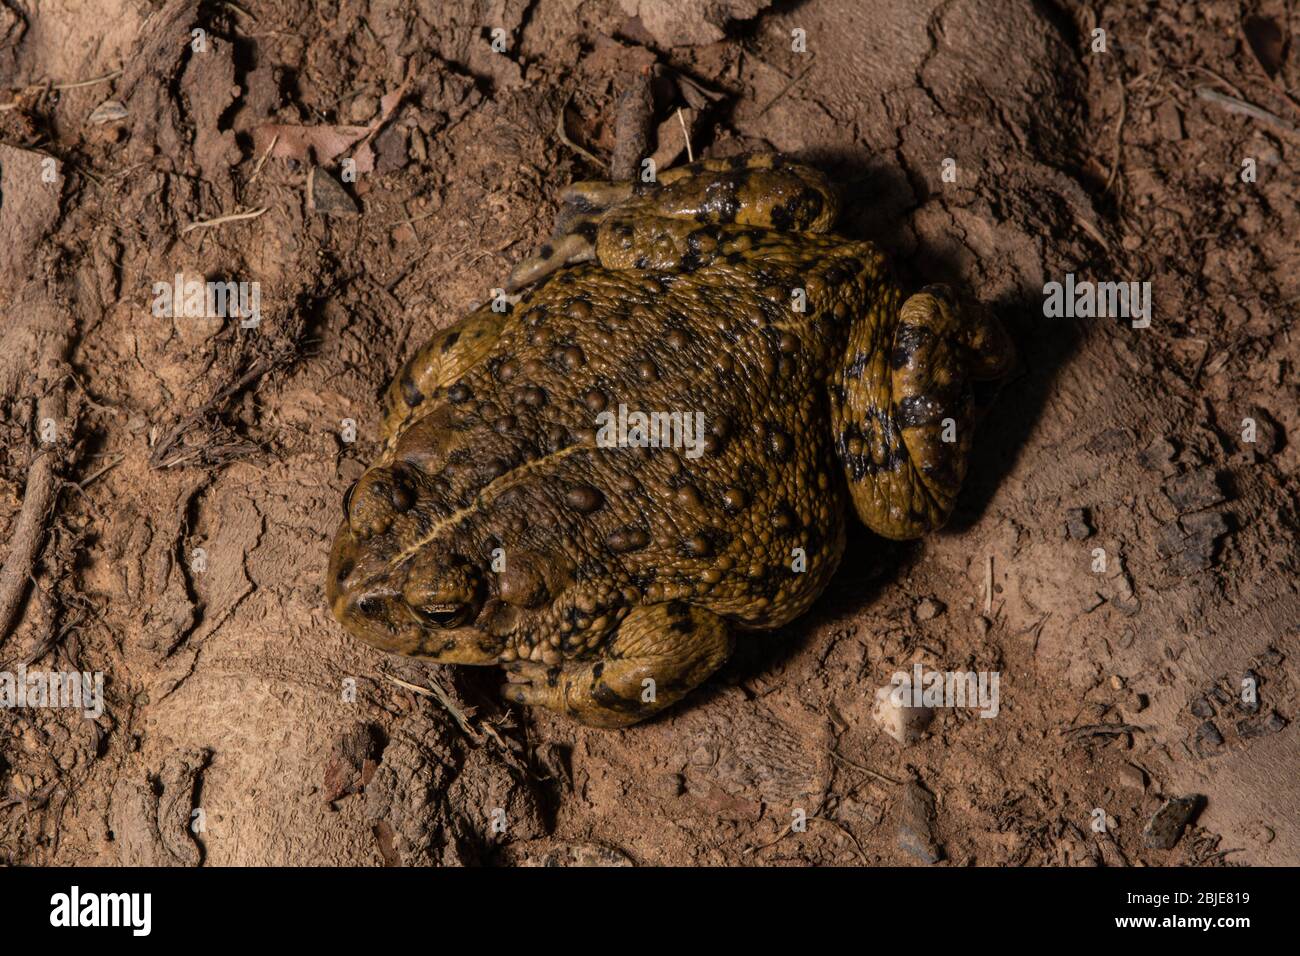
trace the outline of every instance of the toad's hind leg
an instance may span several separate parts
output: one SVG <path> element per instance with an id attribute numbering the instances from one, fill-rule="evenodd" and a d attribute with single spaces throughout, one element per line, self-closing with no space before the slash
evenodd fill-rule
<path id="1" fill-rule="evenodd" d="M 996 318 L 980 308 L 959 303 L 945 286 L 932 286 L 898 304 L 898 295 L 882 294 L 873 312 L 853 323 L 843 363 L 830 380 L 830 398 L 836 450 L 847 473 L 849 489 L 860 519 L 879 535 L 894 539 L 911 539 L 943 525 L 951 513 L 966 472 L 975 423 L 972 381 L 1003 376 L 1014 362 L 1014 348 Z"/>
<path id="2" fill-rule="evenodd" d="M 711 611 L 677 601 L 634 608 L 622 622 L 613 638 L 596 660 L 568 662 L 554 666 L 524 661 L 506 665 L 509 681 L 501 690 L 506 699 L 532 706 L 543 706 L 592 726 L 610 728 L 631 725 L 677 702 L 714 672 L 728 658 L 733 644 L 725 621 Z"/>
<path id="3" fill-rule="evenodd" d="M 705 160 L 663 172 L 654 183 L 578 182 L 561 193 L 562 207 L 554 236 L 535 256 L 518 263 L 506 286 L 512 292 L 567 265 L 597 259 L 607 268 L 673 268 L 673 255 L 686 252 L 686 235 L 702 226 L 733 226 L 801 233 L 826 233 L 838 216 L 839 204 L 836 192 L 821 172 L 770 153 L 717 160 Z"/>

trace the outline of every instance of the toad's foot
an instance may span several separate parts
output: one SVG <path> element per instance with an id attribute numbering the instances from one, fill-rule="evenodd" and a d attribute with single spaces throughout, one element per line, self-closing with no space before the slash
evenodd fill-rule
<path id="1" fill-rule="evenodd" d="M 638 607 L 630 612 L 598 659 L 553 665 L 522 661 L 506 665 L 508 680 L 501 690 L 507 700 L 532 706 L 541 706 L 575 718 L 591 726 L 610 728 L 629 726 L 680 700 L 727 660 L 732 644 L 725 621 L 708 610 L 678 602 Z"/>
<path id="2" fill-rule="evenodd" d="M 995 316 L 980 307 L 958 302 L 947 287 L 936 284 L 906 299 L 899 308 L 893 296 L 880 298 L 875 312 L 854 322 L 844 362 L 832 380 L 830 396 L 836 449 L 845 469 L 853 502 L 861 520 L 880 535 L 893 539 L 912 539 L 943 525 L 953 509 L 966 472 L 976 422 L 972 384 L 976 380 L 1002 377 L 1015 362 L 1012 343 Z M 888 314 L 897 308 L 897 321 Z"/>
<path id="3" fill-rule="evenodd" d="M 581 182 L 569 186 L 561 195 L 562 204 L 553 238 L 534 256 L 520 262 L 510 275 L 506 289 L 511 292 L 545 277 L 566 265 L 598 259 L 605 268 L 675 269 L 694 259 L 698 265 L 699 251 L 689 247 L 689 235 L 703 226 L 729 226 L 789 233 L 826 233 L 839 213 L 839 198 L 821 172 L 770 153 L 715 160 L 706 160 L 664 171 L 654 182 L 621 183 Z"/>

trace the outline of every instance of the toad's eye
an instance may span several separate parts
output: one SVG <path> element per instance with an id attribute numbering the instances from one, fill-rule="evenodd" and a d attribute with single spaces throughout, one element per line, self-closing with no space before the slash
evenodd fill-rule
<path id="1" fill-rule="evenodd" d="M 468 606 L 463 604 L 433 604 L 422 607 L 416 607 L 412 609 L 419 620 L 424 623 L 441 628 L 449 628 L 457 626 L 462 623 L 468 610 Z"/>

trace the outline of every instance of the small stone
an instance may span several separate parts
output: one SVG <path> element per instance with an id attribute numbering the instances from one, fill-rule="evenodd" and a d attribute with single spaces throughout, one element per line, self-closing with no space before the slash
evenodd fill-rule
<path id="1" fill-rule="evenodd" d="M 1182 140 L 1185 136 L 1181 113 L 1175 101 L 1167 98 L 1154 112 L 1155 128 L 1161 138 L 1170 142 L 1176 142 Z"/>
<path id="2" fill-rule="evenodd" d="M 1212 748 L 1216 748 L 1222 745 L 1224 742 L 1222 735 L 1215 724 L 1211 721 L 1206 721 L 1197 728 L 1196 735 L 1197 742 Z"/>
<path id="3" fill-rule="evenodd" d="M 1074 540 L 1085 540 L 1094 533 L 1090 523 L 1088 511 L 1082 508 L 1076 508 L 1066 511 L 1066 530 L 1068 537 Z"/>
<path id="4" fill-rule="evenodd" d="M 1219 512 L 1206 512 L 1187 516 L 1167 524 L 1158 531 L 1156 543 L 1157 553 L 1167 560 L 1173 573 L 1183 576 L 1208 569 L 1213 563 L 1217 539 L 1228 532 L 1227 520 Z"/>
<path id="5" fill-rule="evenodd" d="M 1171 849 L 1176 845 L 1186 826 L 1192 819 L 1202 799 L 1198 794 L 1188 797 L 1174 798 L 1167 801 L 1152 817 L 1143 831 L 1143 839 L 1146 846 L 1153 849 Z"/>
<path id="6" fill-rule="evenodd" d="M 1191 713 L 1195 716 L 1204 719 L 1213 717 L 1215 713 L 1213 707 L 1205 697 L 1200 697 L 1193 701 L 1189 708 Z"/>
<path id="7" fill-rule="evenodd" d="M 1124 787 L 1135 790 L 1144 791 L 1147 784 L 1147 778 L 1145 772 L 1135 765 L 1126 763 L 1119 768 L 1119 783 Z"/>
<path id="8" fill-rule="evenodd" d="M 410 223 L 403 223 L 396 226 L 390 234 L 394 243 L 403 243 L 411 241 L 416 238 L 416 233 L 413 227 Z"/>
<path id="9" fill-rule="evenodd" d="M 659 773 L 651 776 L 649 783 L 651 791 L 661 798 L 671 799 L 682 795 L 685 791 L 685 779 L 680 773 Z"/>
<path id="10" fill-rule="evenodd" d="M 1169 469 L 1176 452 L 1175 446 L 1167 439 L 1163 437 L 1157 437 L 1138 456 L 1139 463 L 1147 470 L 1163 472 Z"/>
<path id="11" fill-rule="evenodd" d="M 1145 710 L 1148 704 L 1148 699 L 1146 695 L 1138 692 L 1130 691 L 1125 697 L 1121 705 L 1123 712 L 1127 715 L 1135 715 L 1139 714 Z"/>
<path id="12" fill-rule="evenodd" d="M 379 102 L 378 98 L 372 94 L 363 94 L 356 97 L 349 106 L 349 114 L 352 122 L 359 125 L 364 124 L 374 116 L 378 108 Z"/>
<path id="13" fill-rule="evenodd" d="M 1167 482 L 1164 489 L 1165 494 L 1175 506 L 1180 514 L 1201 510 L 1224 500 L 1224 496 L 1219 487 L 1216 472 L 1211 468 L 1204 468 L 1179 475 Z"/>
<path id="14" fill-rule="evenodd" d="M 1285 728 L 1287 721 L 1274 711 L 1270 713 L 1268 717 L 1263 720 L 1253 719 L 1243 719 L 1237 722 L 1236 729 L 1239 736 L 1244 739 L 1251 739 L 1270 735 L 1276 733 Z"/>
<path id="15" fill-rule="evenodd" d="M 359 208 L 354 200 L 337 180 L 320 167 L 313 167 L 309 174 L 308 183 L 309 206 L 311 210 L 325 216 L 354 216 L 359 214 Z"/>
<path id="16" fill-rule="evenodd" d="M 913 780 L 906 784 L 897 807 L 896 843 L 899 848 L 927 865 L 935 864 L 943 859 L 943 850 L 935 842 L 931 827 L 934 810 L 934 797 L 923 787 Z"/>
<path id="17" fill-rule="evenodd" d="M 912 690 L 910 682 L 897 685 L 891 684 L 880 688 L 876 691 L 872 717 L 884 732 L 901 745 L 910 746 L 922 737 L 934 718 L 933 708 L 911 706 Z"/>
<path id="18" fill-rule="evenodd" d="M 931 620 L 943 613 L 946 608 L 944 604 L 936 599 L 927 597 L 920 600 L 915 607 L 915 616 L 918 621 L 926 621 Z"/>

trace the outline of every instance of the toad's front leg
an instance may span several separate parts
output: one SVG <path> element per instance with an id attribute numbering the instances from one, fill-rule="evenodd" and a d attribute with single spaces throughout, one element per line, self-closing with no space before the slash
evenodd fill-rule
<path id="1" fill-rule="evenodd" d="M 605 269 L 691 270 L 709 262 L 718 244 L 719 229 L 758 232 L 817 234 L 828 232 L 838 215 L 839 199 L 826 177 L 817 170 L 773 154 L 760 154 L 721 160 L 706 160 L 662 172 L 657 181 L 632 183 L 578 182 L 561 193 L 562 206 L 552 240 L 515 267 L 506 286 L 511 292 L 538 281 L 565 266 L 598 260 Z"/>
<path id="2" fill-rule="evenodd" d="M 553 665 L 522 661 L 506 665 L 509 682 L 502 687 L 503 697 L 517 703 L 546 707 L 594 727 L 613 728 L 629 726 L 679 701 L 718 668 L 729 656 L 733 644 L 725 620 L 708 610 L 677 601 L 634 608 L 597 659 Z"/>

